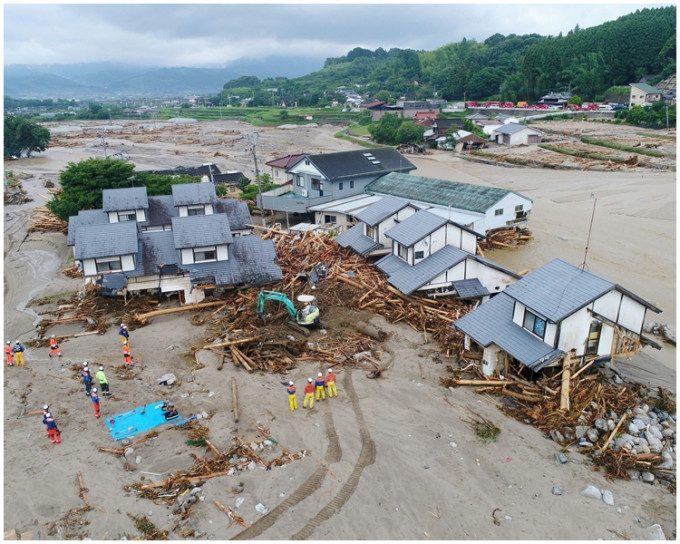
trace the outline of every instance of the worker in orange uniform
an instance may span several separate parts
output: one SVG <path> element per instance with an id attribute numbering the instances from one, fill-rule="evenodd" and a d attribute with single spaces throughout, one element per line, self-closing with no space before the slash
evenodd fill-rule
<path id="1" fill-rule="evenodd" d="M 97 388 L 92 388 L 90 396 L 93 403 L 94 408 L 95 418 L 100 418 L 100 405 L 99 398 L 97 392 Z"/>
<path id="2" fill-rule="evenodd" d="M 53 354 L 55 354 L 59 357 L 62 357 L 62 355 L 56 338 L 54 334 L 53 334 L 50 339 L 50 348 L 49 357 L 51 358 Z"/>
<path id="3" fill-rule="evenodd" d="M 296 393 L 296 388 L 293 381 L 290 381 L 287 390 L 289 401 L 290 410 L 293 411 L 298 408 Z"/>
<path id="4" fill-rule="evenodd" d="M 14 366 L 14 356 L 10 341 L 7 341 L 6 344 L 5 348 L 6 360 L 8 366 Z"/>
<path id="5" fill-rule="evenodd" d="M 322 373 L 319 372 L 316 379 L 315 384 L 316 396 L 316 400 L 319 401 L 321 396 L 324 401 L 326 397 L 325 390 L 325 381 Z"/>
<path id="6" fill-rule="evenodd" d="M 123 350 L 125 361 L 125 365 L 132 365 L 132 360 L 130 352 L 129 344 L 124 342 L 123 346 Z"/>
<path id="7" fill-rule="evenodd" d="M 336 385 L 336 376 L 333 372 L 332 368 L 328 368 L 326 376 L 326 383 L 328 390 L 328 394 L 329 398 L 333 397 L 338 395 Z"/>
<path id="8" fill-rule="evenodd" d="M 304 391 L 305 395 L 303 403 L 303 408 L 307 408 L 308 402 L 311 410 L 314 406 L 314 397 L 315 387 L 312 378 L 308 378 L 308 382 L 305 387 Z"/>
<path id="9" fill-rule="evenodd" d="M 25 366 L 24 356 L 24 352 L 25 348 L 20 342 L 19 340 L 16 340 L 12 350 L 16 358 L 16 362 L 17 366 Z"/>

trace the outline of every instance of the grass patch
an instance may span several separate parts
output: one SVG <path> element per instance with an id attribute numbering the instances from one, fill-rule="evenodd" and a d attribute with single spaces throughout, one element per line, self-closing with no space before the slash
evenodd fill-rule
<path id="1" fill-rule="evenodd" d="M 547 144 L 539 144 L 539 147 L 550 151 L 576 157 L 604 161 L 609 161 L 617 163 L 622 163 L 628 160 L 619 157 L 609 156 L 596 153 L 589 153 Z"/>
<path id="2" fill-rule="evenodd" d="M 662 153 L 657 151 L 643 148 L 623 145 L 587 137 L 582 137 L 580 141 L 587 144 L 599 146 L 623 151 L 655 157 L 662 157 Z"/>
<path id="3" fill-rule="evenodd" d="M 483 443 L 487 443 L 491 441 L 496 442 L 501 431 L 501 429 L 490 421 L 476 413 L 471 412 L 478 417 L 462 420 L 472 426 L 477 436 Z"/>

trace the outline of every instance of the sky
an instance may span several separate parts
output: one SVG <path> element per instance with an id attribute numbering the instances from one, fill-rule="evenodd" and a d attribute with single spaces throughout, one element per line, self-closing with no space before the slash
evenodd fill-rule
<path id="1" fill-rule="evenodd" d="M 565 34 L 577 25 L 582 29 L 601 24 L 640 9 L 668 5 L 672 2 L 649 4 L 621 2 L 595 4 L 586 2 L 563 4 L 550 2 L 540 3 L 386 3 L 355 2 L 312 4 L 272 3 L 157 4 L 149 3 L 49 3 L 3 2 L 4 64 L 65 64 L 108 61 L 144 66 L 221 67 L 239 58 L 261 59 L 271 56 L 288 56 L 322 58 L 343 56 L 356 47 L 374 50 L 378 47 L 429 50 L 466 38 L 481 41 L 496 33 L 505 35 L 538 33 L 543 36 Z"/>

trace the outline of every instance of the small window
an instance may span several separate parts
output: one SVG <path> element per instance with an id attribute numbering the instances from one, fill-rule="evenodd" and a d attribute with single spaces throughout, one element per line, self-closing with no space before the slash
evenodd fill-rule
<path id="1" fill-rule="evenodd" d="M 523 329 L 524 328 L 535 334 L 541 338 L 544 338 L 545 335 L 546 321 L 526 309 L 523 325 Z"/>
<path id="2" fill-rule="evenodd" d="M 398 256 L 402 259 L 406 261 L 408 261 L 408 248 L 400 244 L 397 244 L 398 248 Z"/>
<path id="3" fill-rule="evenodd" d="M 354 180 L 350 180 L 350 189 L 353 189 L 354 187 Z"/>
<path id="4" fill-rule="evenodd" d="M 416 260 L 419 259 L 423 259 L 424 257 L 424 251 L 416 251 L 414 257 Z"/>
<path id="5" fill-rule="evenodd" d="M 354 219 L 354 216 L 350 215 L 346 215 L 345 221 L 349 224 L 353 223 Z"/>
<path id="6" fill-rule="evenodd" d="M 122 270 L 122 266 L 121 264 L 120 257 L 115 257 L 117 258 L 103 260 L 97 259 L 96 263 L 97 273 L 104 273 Z"/>
<path id="7" fill-rule="evenodd" d="M 590 325 L 589 332 L 586 349 L 586 355 L 593 355 L 597 354 L 597 353 L 602 326 L 602 323 L 598 321 L 593 321 Z"/>
<path id="8" fill-rule="evenodd" d="M 304 178 L 302 175 L 296 175 L 296 185 L 300 187 L 305 187 Z"/>
<path id="9" fill-rule="evenodd" d="M 196 263 L 203 262 L 216 261 L 216 247 L 211 248 L 207 248 L 195 249 L 193 250 L 194 256 L 194 262 Z"/>
<path id="10" fill-rule="evenodd" d="M 305 165 L 309 165 L 311 164 L 309 159 L 305 159 Z"/>
<path id="11" fill-rule="evenodd" d="M 515 212 L 519 212 L 523 211 L 523 205 L 521 204 L 515 206 Z"/>
<path id="12" fill-rule="evenodd" d="M 495 212 L 495 216 L 499 216 L 503 215 L 503 209 L 496 209 Z"/>
<path id="13" fill-rule="evenodd" d="M 187 210 L 188 217 L 189 216 L 194 216 L 205 215 L 205 207 L 201 205 L 197 205 L 199 206 L 189 206 Z"/>
<path id="14" fill-rule="evenodd" d="M 343 189 L 343 182 L 339 182 L 339 191 L 342 191 Z"/>
<path id="15" fill-rule="evenodd" d="M 312 178 L 311 183 L 311 189 L 313 190 L 317 190 L 317 191 L 321 190 L 321 185 L 320 180 L 316 178 Z"/>
<path id="16" fill-rule="evenodd" d="M 375 241 L 375 231 L 374 227 L 373 227 L 366 225 L 366 236 L 371 239 Z"/>
<path id="17" fill-rule="evenodd" d="M 133 211 L 126 211 L 122 212 L 118 212 L 118 218 L 119 222 L 135 221 L 136 219 L 136 213 Z"/>
<path id="18" fill-rule="evenodd" d="M 333 215 L 325 215 L 324 218 L 324 222 L 327 223 L 335 224 L 337 221 L 337 216 Z"/>

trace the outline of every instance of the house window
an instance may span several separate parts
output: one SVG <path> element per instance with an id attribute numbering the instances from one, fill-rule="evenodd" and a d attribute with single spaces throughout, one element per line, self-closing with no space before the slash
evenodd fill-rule
<path id="1" fill-rule="evenodd" d="M 503 210 L 502 208 L 500 209 L 496 209 L 495 212 L 495 216 L 499 216 L 503 215 Z"/>
<path id="2" fill-rule="evenodd" d="M 597 354 L 600 336 L 601 335 L 602 323 L 598 321 L 593 321 L 590 325 L 588 337 L 585 354 L 588 355 L 593 355 Z"/>
<path id="3" fill-rule="evenodd" d="M 400 244 L 397 244 L 398 256 L 402 259 L 406 261 L 408 261 L 408 248 Z"/>
<path id="4" fill-rule="evenodd" d="M 354 216 L 350 215 L 346 215 L 345 221 L 347 222 L 345 223 L 351 224 L 354 220 Z"/>
<path id="5" fill-rule="evenodd" d="M 339 185 L 339 191 L 342 191 L 343 189 L 343 182 L 340 182 Z"/>
<path id="6" fill-rule="evenodd" d="M 133 211 L 121 211 L 123 212 L 118 212 L 118 222 L 135 221 L 136 219 L 136 213 Z"/>
<path id="7" fill-rule="evenodd" d="M 321 186 L 320 184 L 320 180 L 316 178 L 312 178 L 311 183 L 311 189 L 314 190 L 320 190 Z"/>
<path id="8" fill-rule="evenodd" d="M 296 185 L 300 187 L 305 187 L 304 178 L 302 175 L 296 175 Z"/>
<path id="9" fill-rule="evenodd" d="M 216 261 L 216 246 L 211 247 L 193 248 L 194 262 L 196 263 L 205 262 Z"/>
<path id="10" fill-rule="evenodd" d="M 546 321 L 526 309 L 523 325 L 524 328 L 535 334 L 541 338 L 544 338 L 545 335 Z"/>
<path id="11" fill-rule="evenodd" d="M 375 228 L 370 226 L 366 225 L 366 236 L 371 239 L 375 241 Z"/>
<path id="12" fill-rule="evenodd" d="M 414 257 L 416 259 L 423 259 L 424 257 L 424 251 L 416 251 Z"/>
<path id="13" fill-rule="evenodd" d="M 122 270 L 122 266 L 121 262 L 120 257 L 116 257 L 112 258 L 108 258 L 96 259 L 96 266 L 98 274 L 111 272 L 118 271 Z"/>
<path id="14" fill-rule="evenodd" d="M 187 211 L 188 216 L 192 216 L 205 215 L 205 207 L 202 205 L 196 205 L 192 206 L 188 206 Z"/>
<path id="15" fill-rule="evenodd" d="M 350 189 L 353 189 L 354 187 L 354 180 L 350 180 Z"/>
<path id="16" fill-rule="evenodd" d="M 324 222 L 327 223 L 335 224 L 337 221 L 337 216 L 333 215 L 325 215 L 324 218 Z"/>
<path id="17" fill-rule="evenodd" d="M 309 159 L 305 159 L 305 165 L 309 166 L 311 164 Z"/>
<path id="18" fill-rule="evenodd" d="M 515 212 L 519 212 L 523 211 L 523 205 L 521 204 L 515 206 Z"/>

